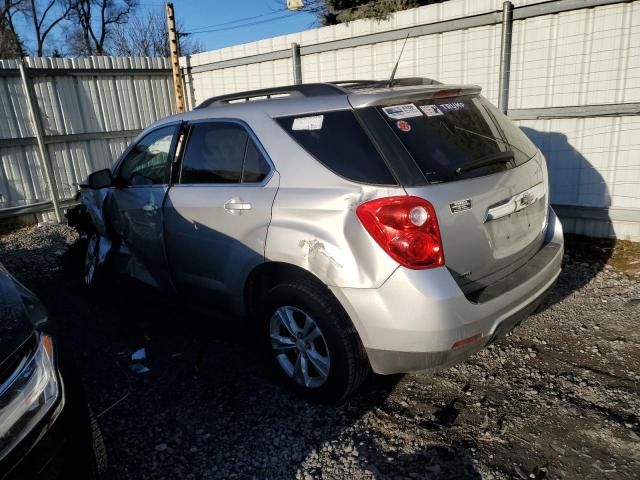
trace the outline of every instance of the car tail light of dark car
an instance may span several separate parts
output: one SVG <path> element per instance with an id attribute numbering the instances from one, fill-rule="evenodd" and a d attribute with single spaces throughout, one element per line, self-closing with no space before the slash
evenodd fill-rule
<path id="1" fill-rule="evenodd" d="M 435 210 L 427 200 L 413 196 L 395 196 L 371 200 L 360 205 L 356 211 L 357 216 L 367 231 L 382 248 L 393 258 L 405 267 L 413 269 L 423 269 L 444 266 L 444 255 L 441 237 Z"/>

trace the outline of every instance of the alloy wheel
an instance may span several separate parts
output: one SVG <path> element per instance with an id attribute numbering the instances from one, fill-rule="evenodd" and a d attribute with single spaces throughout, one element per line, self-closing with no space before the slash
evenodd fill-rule
<path id="1" fill-rule="evenodd" d="M 289 306 L 282 306 L 277 309 L 272 316 L 270 323 L 270 334 L 271 346 L 279 365 L 288 376 L 300 385 L 309 388 L 318 388 L 326 382 L 330 371 L 330 356 L 325 337 L 316 322 L 306 313 L 297 307 Z"/>

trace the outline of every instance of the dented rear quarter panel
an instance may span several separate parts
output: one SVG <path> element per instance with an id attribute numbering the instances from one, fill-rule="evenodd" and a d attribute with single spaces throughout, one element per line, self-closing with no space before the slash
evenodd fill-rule
<path id="1" fill-rule="evenodd" d="M 280 186 L 273 208 L 272 220 L 269 230 L 266 248 L 266 258 L 271 261 L 286 262 L 300 267 L 312 273 L 327 285 L 345 288 L 378 288 L 393 272 L 399 265 L 379 247 L 362 226 L 356 215 L 356 207 L 365 201 L 384 196 L 405 194 L 402 189 L 347 186 L 310 189 Z"/>
<path id="2" fill-rule="evenodd" d="M 280 185 L 274 201 L 265 250 L 265 261 L 282 262 L 298 266 L 313 274 L 328 286 L 348 288 L 377 288 L 399 267 L 396 262 L 383 251 L 366 231 L 356 216 L 356 209 L 361 203 L 380 197 L 407 194 L 403 188 L 391 186 L 375 186 L 356 183 L 342 178 L 329 170 L 299 145 L 271 119 L 251 124 L 262 141 L 280 175 Z"/>

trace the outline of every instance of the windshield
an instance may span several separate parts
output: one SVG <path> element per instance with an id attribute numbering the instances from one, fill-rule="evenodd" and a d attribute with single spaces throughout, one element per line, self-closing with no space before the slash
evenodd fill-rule
<path id="1" fill-rule="evenodd" d="M 437 183 L 451 181 L 499 172 L 525 163 L 536 154 L 536 147 L 516 125 L 493 106 L 485 99 L 479 96 L 460 96 L 435 99 L 428 99 L 408 104 L 377 107 L 383 117 L 412 156 L 430 183 Z"/>

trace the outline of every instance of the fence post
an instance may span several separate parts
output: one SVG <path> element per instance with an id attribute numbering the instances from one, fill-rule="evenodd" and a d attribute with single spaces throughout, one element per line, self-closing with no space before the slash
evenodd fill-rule
<path id="1" fill-rule="evenodd" d="M 291 54 L 292 58 L 293 72 L 294 84 L 298 85 L 302 83 L 302 71 L 301 64 L 300 45 L 294 42 L 291 46 L 292 50 Z"/>
<path id="2" fill-rule="evenodd" d="M 23 61 L 19 61 L 19 68 L 24 90 L 26 95 L 30 114 L 43 166 L 44 166 L 45 179 L 48 186 L 55 215 L 56 221 L 61 224 L 62 218 L 58 198 L 58 193 L 51 162 L 45 142 L 44 127 L 43 129 L 42 119 L 33 87 L 29 80 L 27 69 L 28 68 Z"/>
<path id="3" fill-rule="evenodd" d="M 509 91 L 509 86 L 511 59 L 512 33 L 513 21 L 513 4 L 509 1 L 504 1 L 503 6 L 502 31 L 500 64 L 499 95 L 498 106 L 501 111 L 506 114 L 508 109 Z"/>

